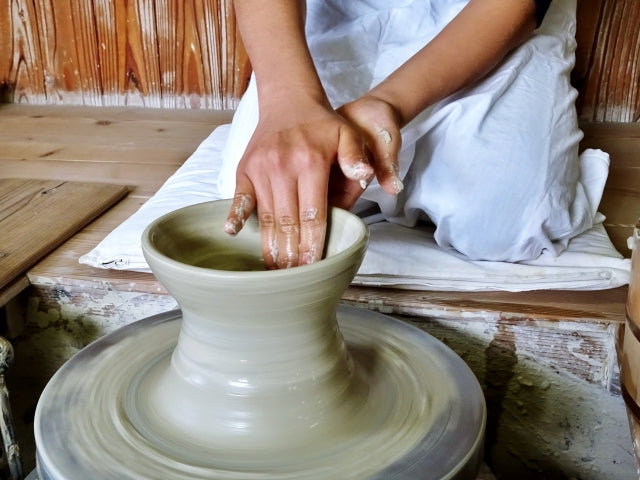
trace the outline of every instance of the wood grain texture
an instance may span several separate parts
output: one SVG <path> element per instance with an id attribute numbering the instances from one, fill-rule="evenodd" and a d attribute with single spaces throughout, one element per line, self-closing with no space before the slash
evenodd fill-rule
<path id="1" fill-rule="evenodd" d="M 41 102 L 45 99 L 45 75 L 40 47 L 39 32 L 37 26 L 37 12 L 33 2 L 22 0 L 1 0 L 0 5 L 0 101 L 20 103 L 26 101 Z"/>
<path id="2" fill-rule="evenodd" d="M 574 292 L 546 290 L 526 292 L 437 292 L 365 287 L 350 287 L 345 294 L 344 299 L 351 304 L 385 313 L 400 315 L 425 316 L 444 318 L 465 318 L 520 319 L 521 322 L 550 321 L 558 320 L 579 322 L 586 321 L 607 324 L 611 323 L 624 324 L 627 287 L 623 287 L 595 292 L 578 291 Z"/>
<path id="3" fill-rule="evenodd" d="M 147 199 L 166 181 L 218 124 L 230 122 L 232 112 L 186 109 L 106 108 L 2 104 L 0 110 L 0 177 L 39 178 L 78 181 L 107 182 L 131 186 L 130 195 Z"/>
<path id="4" fill-rule="evenodd" d="M 134 106 L 178 108 L 233 109 L 245 88 L 251 71 L 248 58 L 235 27 L 235 18 L 231 0 L 1 0 L 0 8 L 0 101 L 15 103 L 54 104 L 98 106 Z"/>
<path id="5" fill-rule="evenodd" d="M 634 226 L 640 215 L 640 123 L 587 123 L 582 125 L 585 136 L 581 143 L 581 148 L 592 148 L 601 149 L 610 154 L 610 163 L 609 174 L 599 209 L 606 217 L 604 224 L 611 239 L 617 250 L 626 257 L 630 257 L 631 253 L 627 245 L 627 239 L 632 236 Z"/>
<path id="6" fill-rule="evenodd" d="M 637 464 L 637 472 L 640 479 L 640 413 L 638 407 L 640 400 L 640 340 L 638 336 L 638 328 L 640 324 L 640 253 L 637 249 L 640 245 L 634 234 L 634 248 L 632 256 L 632 265 L 626 309 L 627 316 L 624 328 L 620 329 L 616 338 L 616 350 L 623 398 L 626 403 L 631 437 Z"/>
<path id="7" fill-rule="evenodd" d="M 20 276 L 10 284 L 0 289 L 0 308 L 3 307 L 17 296 L 21 292 L 26 289 L 29 285 L 29 281 L 25 274 L 25 276 Z"/>
<path id="8" fill-rule="evenodd" d="M 576 56 L 576 66 L 572 76 L 573 82 L 579 91 L 577 103 L 580 120 L 584 122 L 640 122 L 640 3 L 636 0 L 579 0 L 578 5 L 578 30 L 576 34 L 578 45 Z"/>
<path id="9" fill-rule="evenodd" d="M 231 122 L 232 112 L 189 109 L 160 109 L 109 107 L 78 107 L 5 104 L 0 106 L 0 178 L 15 177 L 26 179 L 36 177 L 59 181 L 98 182 L 108 180 L 112 184 L 125 185 L 130 189 L 127 197 L 84 228 L 34 267 L 33 279 L 37 282 L 46 278 L 81 290 L 89 285 L 94 289 L 103 289 L 108 282 L 118 291 L 136 291 L 152 293 L 165 293 L 152 276 L 138 273 L 99 270 L 79 264 L 78 258 L 89 251 L 112 230 L 140 207 L 195 150 L 198 146 L 217 126 Z"/>
<path id="10" fill-rule="evenodd" d="M 126 194 L 126 187 L 107 184 L 84 183 L 43 180 L 5 179 L 0 179 L 0 290 L 13 282 L 31 266 Z"/>

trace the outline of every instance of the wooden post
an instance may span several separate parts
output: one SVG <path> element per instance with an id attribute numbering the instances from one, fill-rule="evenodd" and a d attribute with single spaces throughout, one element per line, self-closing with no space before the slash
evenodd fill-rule
<path id="1" fill-rule="evenodd" d="M 631 274 L 630 278 L 626 317 L 626 322 L 620 355 L 621 385 L 622 394 L 628 410 L 637 463 L 640 458 L 640 219 L 634 229 Z"/>
<path id="2" fill-rule="evenodd" d="M 15 438 L 13 422 L 8 389 L 5 380 L 5 374 L 12 362 L 14 357 L 14 352 L 11 343 L 3 337 L 0 337 L 0 407 L 1 411 L 0 418 L 0 431 L 9 468 L 12 480 L 22 480 L 24 477 L 19 448 L 18 444 Z"/>

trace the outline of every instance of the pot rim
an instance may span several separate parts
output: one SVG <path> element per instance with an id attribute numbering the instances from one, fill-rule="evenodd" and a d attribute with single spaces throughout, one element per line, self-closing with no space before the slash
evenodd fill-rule
<path id="1" fill-rule="evenodd" d="M 230 207 L 232 200 L 224 199 L 203 202 L 176 209 L 161 216 L 149 224 L 143 232 L 141 240 L 142 250 L 149 266 L 153 270 L 150 260 L 161 263 L 166 267 L 199 276 L 222 278 L 229 280 L 237 279 L 245 281 L 250 280 L 263 280 L 276 279 L 286 276 L 307 275 L 320 272 L 325 269 L 336 271 L 335 266 L 344 262 L 349 265 L 348 258 L 356 258 L 359 265 L 364 255 L 369 240 L 369 229 L 360 217 L 346 210 L 336 207 L 329 207 L 328 225 L 330 225 L 332 216 L 340 216 L 351 219 L 352 224 L 359 227 L 360 231 L 352 243 L 346 248 L 314 263 L 291 268 L 268 270 L 227 270 L 196 266 L 176 260 L 160 251 L 155 247 L 151 238 L 158 225 L 185 212 L 186 210 L 203 209 L 213 204 L 221 205 L 226 203 L 225 212 Z M 330 236 L 330 226 L 327 230 Z"/>

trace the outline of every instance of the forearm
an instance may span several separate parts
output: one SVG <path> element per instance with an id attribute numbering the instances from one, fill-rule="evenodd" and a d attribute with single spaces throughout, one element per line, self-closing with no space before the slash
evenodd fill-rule
<path id="1" fill-rule="evenodd" d="M 259 101 L 261 107 L 280 102 L 290 103 L 297 98 L 302 97 L 320 102 L 327 101 L 307 46 L 304 30 L 304 0 L 234 0 L 237 20 L 243 42 L 250 58 L 257 81 Z"/>
<path id="2" fill-rule="evenodd" d="M 471 0 L 467 6 L 429 43 L 384 81 L 372 90 L 371 94 L 387 102 L 394 107 L 402 126 L 410 121 L 425 108 L 480 78 L 491 70 L 508 52 L 528 38 L 535 27 L 536 19 L 534 2 L 530 0 Z"/>

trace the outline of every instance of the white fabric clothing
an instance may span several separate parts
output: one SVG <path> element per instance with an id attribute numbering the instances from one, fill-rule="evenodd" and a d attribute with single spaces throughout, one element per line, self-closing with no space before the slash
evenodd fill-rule
<path id="1" fill-rule="evenodd" d="M 429 108 L 403 129 L 399 171 L 406 189 L 397 197 L 388 196 L 374 181 L 361 198 L 377 203 L 387 221 L 413 227 L 420 220 L 432 220 L 437 227 L 433 236 L 442 248 L 457 250 L 472 259 L 514 262 L 535 259 L 545 250 L 556 254 L 566 248 L 568 240 L 593 226 L 593 213 L 583 185 L 579 182 L 578 145 L 582 135 L 578 127 L 574 103 L 577 94 L 570 84 L 569 75 L 574 63 L 576 0 L 554 0 L 543 23 L 526 43 L 514 51 L 486 78 Z M 381 81 L 431 39 L 465 6 L 467 0 L 410 0 L 390 2 L 386 0 L 308 0 L 307 40 L 323 84 L 334 107 L 355 99 Z M 256 84 L 253 77 L 248 91 L 241 101 L 233 120 L 218 184 L 223 197 L 232 197 L 235 186 L 235 170 L 257 124 L 258 112 Z"/>

